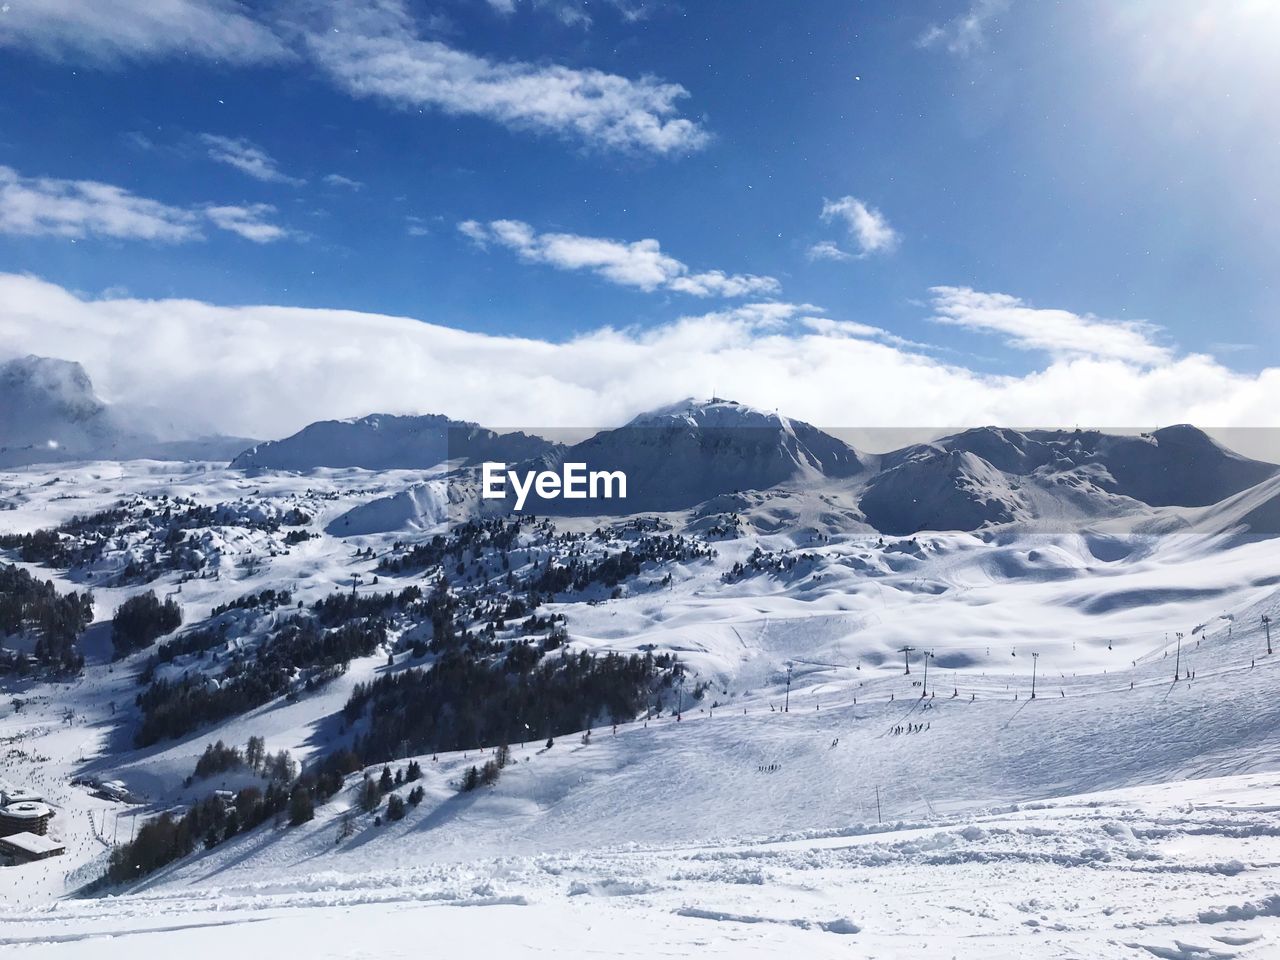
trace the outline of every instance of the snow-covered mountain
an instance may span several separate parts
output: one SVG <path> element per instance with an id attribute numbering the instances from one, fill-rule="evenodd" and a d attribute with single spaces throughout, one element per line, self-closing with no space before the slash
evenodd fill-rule
<path id="1" fill-rule="evenodd" d="M 1095 430 L 1031 430 L 1023 432 L 1006 428 L 986 427 L 969 430 L 926 444 L 914 445 L 884 456 L 886 466 L 894 466 L 939 451 L 962 451 L 981 458 L 1003 473 L 1018 476 L 1076 473 L 1080 477 L 1087 477 L 1101 489 L 1154 506 L 1205 506 L 1220 501 L 1280 472 L 1276 465 L 1248 459 L 1222 446 L 1197 427 L 1183 424 L 1137 435 L 1111 434 Z"/>
<path id="2" fill-rule="evenodd" d="M 133 425 L 97 397 L 89 376 L 80 363 L 30 355 L 0 363 L 0 468 L 39 463 L 97 459 L 223 459 L 249 442 L 244 438 L 213 436 L 166 442 Z"/>
<path id="3" fill-rule="evenodd" d="M 415 416 L 374 414 L 353 419 L 319 421 L 284 439 L 260 443 L 238 454 L 231 463 L 234 468 L 303 471 L 312 469 L 353 467 L 371 470 L 428 469 L 448 460 L 478 461 L 482 460 L 519 461 L 552 452 L 556 444 L 522 433 L 501 434 L 474 424 L 438 415 Z"/>
<path id="4" fill-rule="evenodd" d="M 459 516 L 466 511 L 461 505 L 466 486 L 443 479 L 433 479 L 415 484 L 390 495 L 359 504 L 332 521 L 326 531 L 337 536 L 357 536 L 399 531 L 414 533 L 430 531 L 447 523 L 451 516 Z"/>
<path id="5" fill-rule="evenodd" d="M 585 463 L 588 470 L 622 470 L 627 476 L 628 498 L 606 506 L 609 513 L 660 512 L 688 508 L 720 495 L 767 489 L 786 483 L 819 483 L 852 477 L 867 470 L 861 455 L 846 443 L 806 423 L 729 400 L 700 400 L 687 399 L 638 416 L 622 427 L 604 431 L 541 460 L 549 467 L 565 461 Z M 601 504 L 560 500 L 534 501 L 529 510 L 554 514 L 601 512 Z"/>
<path id="6" fill-rule="evenodd" d="M 1241 493 L 1279 474 L 1278 466 L 1246 458 L 1230 451 L 1193 426 L 1179 425 L 1140 435 L 1110 434 L 1098 431 L 1021 431 L 995 427 L 972 429 L 925 444 L 917 444 L 882 456 L 880 472 L 871 478 L 859 502 L 868 522 L 884 533 L 905 534 L 925 530 L 967 530 L 1015 522 L 1034 523 L 1043 528 L 1063 522 L 1073 525 L 1126 514 L 1140 520 L 1150 515 L 1149 508 L 1209 506 Z"/>
<path id="7" fill-rule="evenodd" d="M 571 446 L 558 446 L 519 434 L 502 436 L 440 418 L 378 418 L 314 425 L 288 441 L 263 445 L 236 460 L 234 466 L 273 464 L 299 470 L 318 464 L 436 465 L 446 452 L 455 459 L 467 451 L 468 465 L 356 508 L 333 528 L 355 533 L 425 530 L 437 524 L 512 507 L 480 499 L 477 462 L 501 459 L 519 471 L 558 469 L 564 462 L 585 463 L 587 470 L 623 471 L 629 488 L 625 500 L 539 498 L 531 491 L 524 512 L 550 516 L 622 516 L 694 509 L 710 530 L 736 514 L 760 531 L 804 526 L 827 535 L 875 531 L 895 535 L 948 530 L 969 531 L 1011 525 L 1048 531 L 1119 519 L 1135 524 L 1209 524 L 1209 514 L 1164 515 L 1161 510 L 1215 505 L 1280 474 L 1280 467 L 1237 455 L 1192 426 L 1176 426 L 1141 435 L 983 427 L 880 455 L 867 455 L 807 423 L 726 400 L 689 400 L 653 410 Z M 540 444 L 545 452 L 521 463 L 519 454 Z"/>

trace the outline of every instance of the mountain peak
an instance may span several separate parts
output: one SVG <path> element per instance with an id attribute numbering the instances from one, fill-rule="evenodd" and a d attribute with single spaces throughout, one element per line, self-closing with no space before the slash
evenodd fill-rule
<path id="1" fill-rule="evenodd" d="M 438 427 L 472 428 L 478 425 L 468 421 L 457 421 L 441 414 L 406 414 L 373 413 L 362 416 L 343 419 L 335 422 L 349 425 L 366 427 L 373 430 L 392 429 L 405 424 L 421 428 Z"/>
<path id="2" fill-rule="evenodd" d="M 684 425 L 701 428 L 775 428 L 790 421 L 776 412 L 767 412 L 736 401 L 721 398 L 699 399 L 690 397 L 640 414 L 627 423 L 627 427 L 664 427 Z"/>
<path id="3" fill-rule="evenodd" d="M 1150 436 L 1161 443 L 1170 442 L 1174 443 L 1207 447 L 1222 447 L 1204 431 L 1191 424 L 1183 423 L 1171 425 L 1157 429 L 1151 432 Z"/>
<path id="4" fill-rule="evenodd" d="M 762 490 L 791 481 L 847 478 L 867 469 L 857 451 L 840 440 L 804 422 L 792 420 L 779 413 L 763 411 L 732 400 L 688 398 L 639 415 L 622 427 L 603 431 L 563 452 L 565 459 L 586 464 L 589 469 L 623 470 L 628 479 L 627 509 L 634 512 L 667 511 L 688 508 L 716 496 L 748 490 Z M 539 503 L 534 512 L 554 513 L 598 509 L 598 505 L 557 502 Z"/>

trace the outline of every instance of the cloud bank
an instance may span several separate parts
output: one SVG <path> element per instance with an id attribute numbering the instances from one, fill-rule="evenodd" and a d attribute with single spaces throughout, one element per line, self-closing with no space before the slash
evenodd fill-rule
<path id="1" fill-rule="evenodd" d="M 637 413 L 688 395 L 730 397 L 830 427 L 959 427 L 990 423 L 1055 426 L 1151 426 L 1188 421 L 1207 426 L 1280 426 L 1280 367 L 1249 374 L 1232 371 L 1208 356 L 1189 355 L 1144 365 L 1113 356 L 1059 354 L 1025 376 L 995 376 L 943 362 L 872 327 L 825 318 L 808 305 L 753 304 L 680 319 L 646 331 L 602 327 L 563 342 L 472 333 L 412 319 L 349 311 L 263 306 L 222 306 L 189 300 L 92 299 L 31 276 L 0 274 L 0 343 L 9 355 L 35 353 L 83 362 L 105 400 L 138 409 L 163 410 L 178 427 L 265 437 L 286 436 L 312 420 L 384 412 L 439 412 L 499 427 L 595 427 L 619 424 Z M 957 296 L 943 293 L 939 310 Z"/>

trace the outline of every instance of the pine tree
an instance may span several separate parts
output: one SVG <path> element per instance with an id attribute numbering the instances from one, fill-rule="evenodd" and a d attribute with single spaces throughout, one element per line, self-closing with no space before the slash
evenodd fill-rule
<path id="1" fill-rule="evenodd" d="M 464 777 L 461 788 L 463 792 L 469 792 L 474 790 L 480 784 L 480 771 L 473 765 L 467 771 Z"/>
<path id="2" fill-rule="evenodd" d="M 367 813 L 372 812 L 377 809 L 381 802 L 382 794 L 377 785 L 372 779 L 367 777 L 364 781 L 360 796 L 360 804 L 362 809 Z"/>
<path id="3" fill-rule="evenodd" d="M 261 736 L 251 736 L 247 742 L 244 755 L 246 762 L 255 773 L 260 773 L 266 756 L 265 741 Z"/>
<path id="4" fill-rule="evenodd" d="M 398 821 L 404 818 L 406 811 L 406 805 L 404 799 L 397 794 L 391 794 L 388 799 L 387 816 L 390 821 Z"/>

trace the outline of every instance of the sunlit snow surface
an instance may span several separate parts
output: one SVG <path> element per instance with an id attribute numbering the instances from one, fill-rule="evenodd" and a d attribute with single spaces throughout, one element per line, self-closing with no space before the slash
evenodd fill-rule
<path id="1" fill-rule="evenodd" d="M 492 956 L 1271 957 L 1280 949 L 1280 661 L 1266 657 L 1260 615 L 1275 612 L 1280 541 L 1242 542 L 1232 531 L 1268 495 L 1257 491 L 1198 515 L 1200 533 L 1130 538 L 1095 527 L 1030 537 L 939 534 L 901 540 L 867 533 L 822 541 L 805 534 L 758 534 L 717 544 L 718 558 L 677 570 L 674 586 L 592 606 L 563 604 L 574 646 L 596 649 L 675 649 L 713 688 L 677 722 L 670 716 L 577 736 L 513 747 L 515 762 L 493 789 L 460 797 L 453 783 L 478 754 L 424 757 L 426 800 L 401 823 L 380 827 L 356 814 L 354 836 L 339 840 L 339 824 L 354 800 L 347 789 L 301 829 L 265 827 L 178 863 L 111 899 L 66 899 L 101 870 L 109 840 L 127 839 L 132 819 L 202 794 L 219 782 L 182 788 L 206 742 L 265 735 L 269 749 L 316 756 L 353 684 L 387 668 L 385 652 L 366 659 L 318 695 L 269 705 L 187 739 L 135 752 L 115 727 L 136 693 L 136 660 L 108 667 L 107 619 L 131 589 L 95 589 L 98 621 L 83 641 L 91 666 L 74 684 L 5 683 L 0 709 L 0 779 L 41 791 L 57 810 L 52 830 L 68 844 L 67 857 L 0 871 L 0 948 L 23 943 L 22 955 L 237 956 L 285 949 L 315 956 L 408 956 L 469 950 Z M 161 490 L 209 502 L 311 499 L 318 532 L 361 505 L 414 488 L 423 474 L 338 471 L 253 477 L 209 467 L 142 462 L 41 468 L 0 474 L 0 530 L 33 530 L 107 506 L 129 493 Z M 406 535 L 404 529 L 343 539 L 328 535 L 272 557 L 255 537 L 226 544 L 221 579 L 189 581 L 178 596 L 193 623 L 217 603 L 272 585 L 310 601 L 373 571 L 352 554 Z M 759 544 L 803 547 L 818 559 L 789 573 L 724 584 L 719 574 Z M 82 772 L 122 779 L 147 802 L 133 807 L 94 798 L 69 780 Z M 918 653 L 906 677 L 898 647 L 934 650 L 925 699 Z M 786 506 L 794 530 L 825 509 L 817 498 Z M 1029 700 L 1032 651 L 1039 654 L 1036 700 Z M 794 663 L 789 712 L 783 714 L 787 660 Z M 1171 682 L 1175 659 L 1196 678 Z M 41 568 L 64 589 L 84 588 Z"/>

